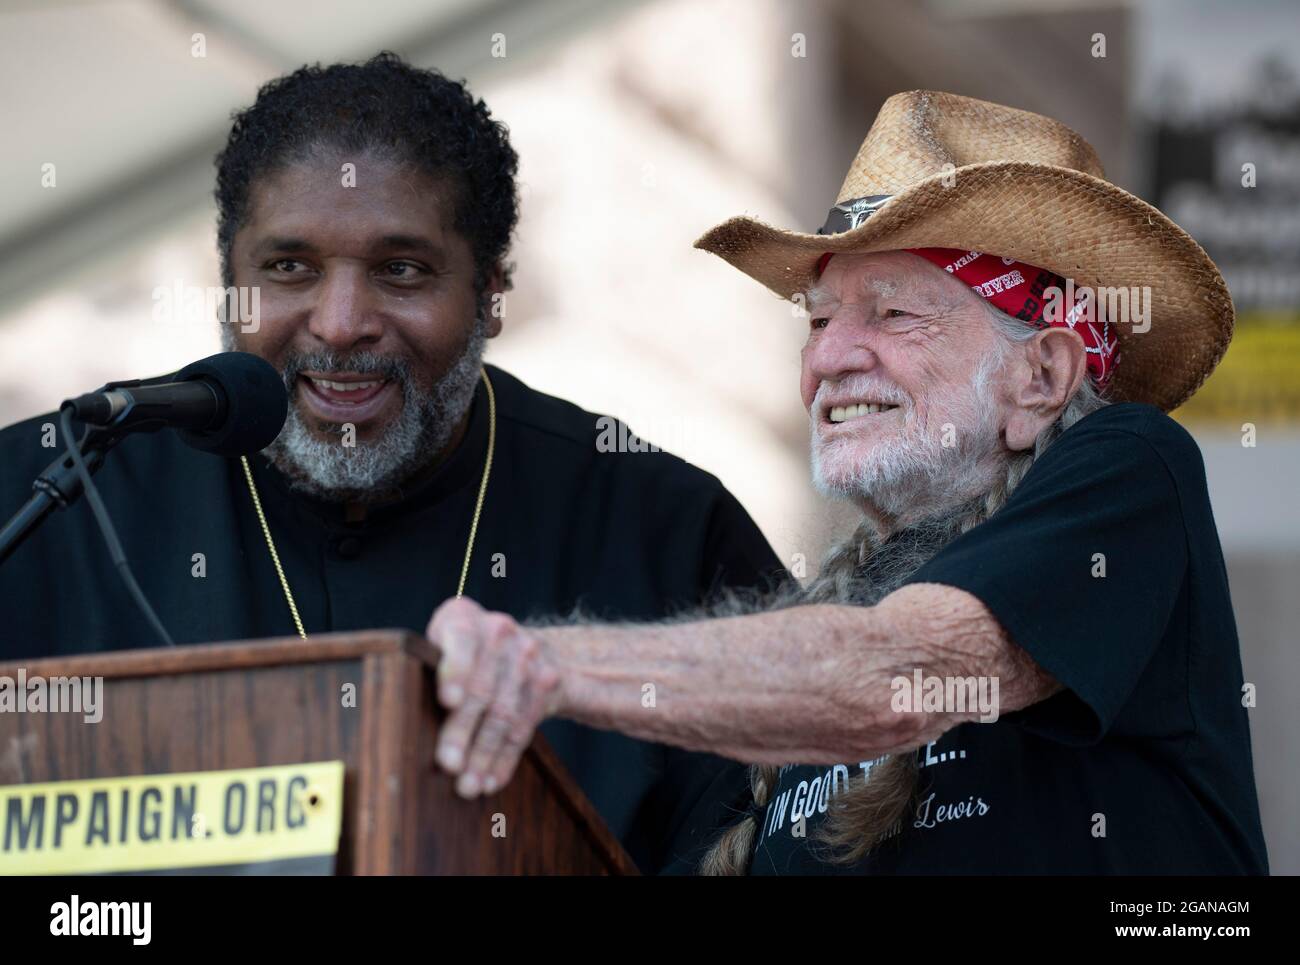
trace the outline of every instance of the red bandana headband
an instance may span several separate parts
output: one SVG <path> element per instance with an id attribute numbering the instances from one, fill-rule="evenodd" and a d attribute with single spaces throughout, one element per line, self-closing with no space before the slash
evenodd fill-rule
<path id="1" fill-rule="evenodd" d="M 1106 320 L 1098 320 L 1090 309 L 1087 290 L 1081 290 L 1068 311 L 1051 313 L 1058 317 L 1048 318 L 1045 313 L 1047 302 L 1045 291 L 1055 286 L 1059 302 L 1069 290 L 1063 278 L 1050 271 L 1010 259 L 980 252 L 945 248 L 912 248 L 906 250 L 927 260 L 960 279 L 973 290 L 1006 314 L 1039 328 L 1053 325 L 1070 328 L 1082 337 L 1087 354 L 1087 370 L 1097 387 L 1104 389 L 1119 358 L 1117 330 Z M 816 275 L 820 276 L 833 253 L 824 253 L 818 261 Z"/>

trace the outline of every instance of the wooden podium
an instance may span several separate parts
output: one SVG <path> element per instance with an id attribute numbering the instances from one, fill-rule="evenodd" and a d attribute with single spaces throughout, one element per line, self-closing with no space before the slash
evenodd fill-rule
<path id="1" fill-rule="evenodd" d="M 0 786 L 267 767 L 323 761 L 343 761 L 342 823 L 336 869 L 339 874 L 636 874 L 635 866 L 541 737 L 536 738 L 509 785 L 496 795 L 467 802 L 454 794 L 453 779 L 434 764 L 435 737 L 441 712 L 435 701 L 433 670 L 436 655 L 428 642 L 406 631 L 370 631 L 362 633 L 122 652 L 0 664 L 0 677 L 16 678 L 20 667 L 29 678 L 103 677 L 103 719 L 94 724 L 70 713 L 0 713 Z M 7 829 L 0 813 L 0 845 Z"/>

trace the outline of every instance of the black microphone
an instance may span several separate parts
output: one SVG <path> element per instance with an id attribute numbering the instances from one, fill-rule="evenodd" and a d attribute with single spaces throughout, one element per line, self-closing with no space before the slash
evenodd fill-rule
<path id="1" fill-rule="evenodd" d="M 71 409 L 73 418 L 116 434 L 137 431 L 153 431 L 165 427 L 177 429 L 182 440 L 195 448 L 225 456 L 251 455 L 267 447 L 280 433 L 287 413 L 288 395 L 280 374 L 268 362 L 248 352 L 224 352 L 190 364 L 165 380 L 112 383 L 97 391 L 66 400 L 60 408 Z"/>
<path id="2" fill-rule="evenodd" d="M 287 414 L 288 392 L 278 372 L 262 358 L 247 353 L 226 352 L 190 364 L 173 375 L 155 379 L 109 383 L 100 390 L 65 401 L 60 408 L 60 423 L 66 453 L 53 461 L 33 484 L 33 496 L 0 530 L 0 562 L 4 562 L 51 511 L 71 505 L 84 491 L 114 563 L 130 594 L 162 641 L 171 646 L 173 641 L 136 582 L 121 543 L 92 477 L 108 453 L 127 433 L 176 428 L 182 440 L 195 448 L 224 456 L 251 455 L 269 446 L 280 433 Z M 87 426 L 81 439 L 74 438 L 74 418 Z"/>

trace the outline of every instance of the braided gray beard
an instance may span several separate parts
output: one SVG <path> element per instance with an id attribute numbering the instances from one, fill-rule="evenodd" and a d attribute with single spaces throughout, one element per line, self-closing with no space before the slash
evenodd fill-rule
<path id="1" fill-rule="evenodd" d="M 343 354 L 332 352 L 295 353 L 284 361 L 281 373 L 290 396 L 288 414 L 280 435 L 263 453 L 285 476 L 294 489 L 329 502 L 380 501 L 400 495 L 402 484 L 428 466 L 444 450 L 473 401 L 486 344 L 486 324 L 479 318 L 460 357 L 428 390 L 419 386 L 406 360 L 368 351 Z M 344 445 L 344 427 L 340 424 L 323 424 L 324 439 L 304 421 L 298 405 L 299 374 L 304 371 L 343 371 L 378 375 L 399 383 L 404 403 L 396 419 L 373 440 L 355 439 L 355 445 Z M 238 350 L 231 327 L 222 325 L 222 345 L 227 351 Z"/>
<path id="2" fill-rule="evenodd" d="M 805 600 L 826 597 L 821 602 L 835 602 L 866 606 L 873 605 L 900 587 L 954 539 L 986 518 L 985 499 L 980 498 L 917 522 L 883 540 L 878 539 L 870 529 L 860 529 L 847 546 L 842 546 L 839 551 L 849 558 L 837 569 L 833 553 L 816 581 L 805 588 Z"/>

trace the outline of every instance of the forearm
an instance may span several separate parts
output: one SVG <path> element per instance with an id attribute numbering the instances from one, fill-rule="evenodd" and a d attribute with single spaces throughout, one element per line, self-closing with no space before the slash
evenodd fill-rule
<path id="1" fill-rule="evenodd" d="M 889 712 L 888 681 L 910 662 L 882 614 L 867 608 L 808 606 L 753 615 L 682 624 L 619 628 L 580 626 L 546 631 L 544 636 L 558 663 L 563 690 L 561 715 L 593 726 L 755 763 L 824 762 L 893 749 L 914 723 Z"/>
<path id="2" fill-rule="evenodd" d="M 1026 656 L 1007 645 L 995 620 L 969 595 L 944 587 L 908 587 L 873 608 L 821 605 L 695 623 L 621 628 L 578 626 L 545 630 L 542 635 L 563 680 L 560 715 L 592 726 L 756 763 L 824 763 L 867 758 L 914 748 L 978 713 L 899 713 L 891 706 L 892 682 L 919 669 L 927 675 L 999 676 L 1002 712 L 1024 707 L 1050 692 L 1050 684 Z"/>

